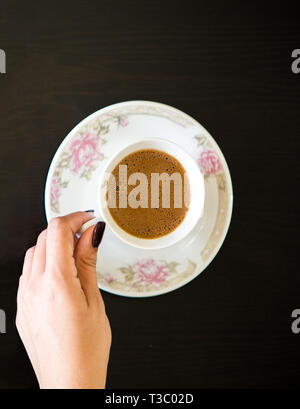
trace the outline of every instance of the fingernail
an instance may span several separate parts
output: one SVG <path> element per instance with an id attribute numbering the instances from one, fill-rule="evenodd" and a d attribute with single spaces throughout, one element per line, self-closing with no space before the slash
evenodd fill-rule
<path id="1" fill-rule="evenodd" d="M 85 210 L 85 212 L 89 213 L 94 212 L 94 209 L 90 209 L 92 210 Z"/>
<path id="2" fill-rule="evenodd" d="M 98 222 L 95 226 L 93 233 L 92 242 L 92 246 L 97 249 L 100 244 L 104 233 L 105 227 L 105 223 L 103 222 Z"/>

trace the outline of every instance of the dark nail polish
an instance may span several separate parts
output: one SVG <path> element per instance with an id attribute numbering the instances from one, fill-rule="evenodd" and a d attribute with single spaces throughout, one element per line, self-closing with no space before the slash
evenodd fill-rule
<path id="1" fill-rule="evenodd" d="M 94 209 L 90 209 L 92 210 L 85 210 L 85 212 L 90 213 L 90 212 L 94 212 Z"/>
<path id="2" fill-rule="evenodd" d="M 104 233 L 105 227 L 105 223 L 103 222 L 98 222 L 95 226 L 94 228 L 92 240 L 92 246 L 97 249 L 100 244 Z"/>

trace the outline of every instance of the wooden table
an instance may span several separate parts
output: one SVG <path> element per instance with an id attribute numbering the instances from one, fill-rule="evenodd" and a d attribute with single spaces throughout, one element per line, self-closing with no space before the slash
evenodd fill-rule
<path id="1" fill-rule="evenodd" d="M 16 292 L 25 249 L 34 244 L 38 234 L 46 225 L 43 203 L 44 185 L 49 164 L 62 138 L 84 117 L 100 108 L 119 101 L 143 99 L 167 103 L 189 113 L 211 132 L 225 154 L 231 171 L 234 190 L 234 211 L 229 233 L 218 255 L 202 275 L 181 289 L 160 297 L 145 299 L 128 299 L 103 293 L 113 332 L 113 342 L 107 382 L 110 388 L 172 387 L 177 388 L 281 387 L 300 386 L 300 336 L 291 332 L 291 311 L 300 307 L 299 240 L 299 205 L 297 199 L 299 176 L 298 156 L 300 124 L 299 102 L 300 76 L 291 72 L 292 50 L 300 47 L 298 13 L 290 6 L 285 9 L 245 3 L 233 6 L 226 2 L 203 1 L 197 7 L 188 1 L 73 2 L 25 2 L 1 0 L 0 8 L 0 46 L 7 54 L 7 74 L 0 74 L 0 168 L 1 204 L 0 233 L 0 307 L 7 313 L 7 334 L 0 334 L 0 387 L 32 388 L 37 386 L 31 366 L 15 328 Z"/>

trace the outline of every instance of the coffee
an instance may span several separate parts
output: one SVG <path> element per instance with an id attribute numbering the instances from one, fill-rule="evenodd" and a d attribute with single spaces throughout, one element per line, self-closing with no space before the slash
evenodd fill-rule
<path id="1" fill-rule="evenodd" d="M 113 170 L 109 179 L 107 199 L 109 212 L 116 223 L 126 232 L 136 237 L 144 239 L 154 239 L 167 235 L 176 229 L 184 220 L 189 204 L 189 183 L 185 170 L 178 160 L 165 152 L 153 149 L 144 149 L 132 153 L 124 157 Z"/>

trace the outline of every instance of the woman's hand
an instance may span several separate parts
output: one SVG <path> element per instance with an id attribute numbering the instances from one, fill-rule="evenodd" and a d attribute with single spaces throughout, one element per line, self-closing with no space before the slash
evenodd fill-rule
<path id="1" fill-rule="evenodd" d="M 94 227 L 89 228 L 77 241 L 75 234 L 83 224 L 92 218 L 91 213 L 79 212 L 63 217 L 55 218 L 49 223 L 48 228 L 39 235 L 36 245 L 27 251 L 24 262 L 23 272 L 20 278 L 17 300 L 18 304 L 16 322 L 17 328 L 35 371 L 41 388 L 104 388 L 111 341 L 111 332 L 109 322 L 106 315 L 104 303 L 97 286 L 95 267 L 96 267 L 97 247 L 101 241 L 104 230 L 105 224 L 100 222 Z"/>

